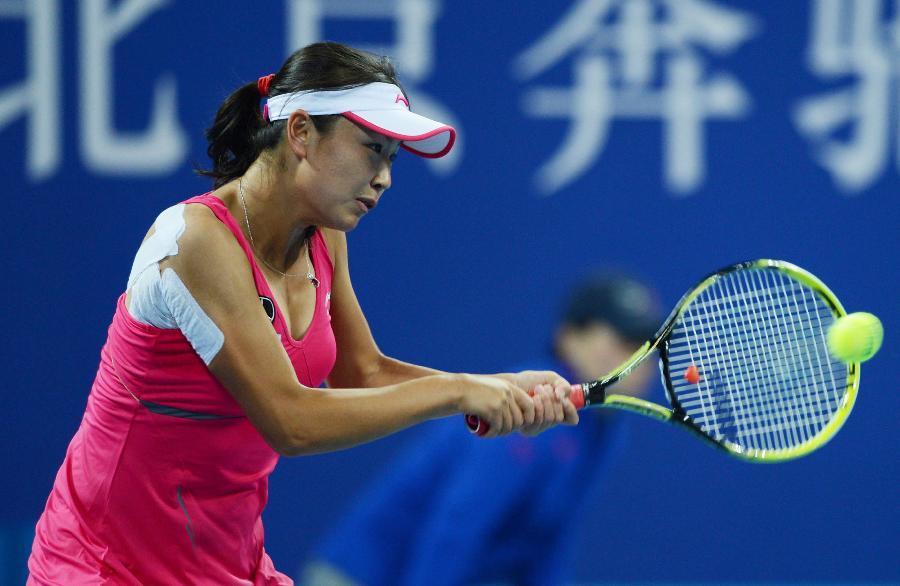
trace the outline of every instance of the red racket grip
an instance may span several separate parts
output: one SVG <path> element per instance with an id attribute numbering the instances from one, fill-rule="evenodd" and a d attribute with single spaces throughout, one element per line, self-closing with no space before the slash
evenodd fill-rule
<path id="1" fill-rule="evenodd" d="M 478 436 L 484 436 L 490 430 L 490 426 L 488 422 L 481 419 L 478 415 L 466 414 L 465 419 L 466 424 L 470 432 Z M 582 409 L 585 405 L 585 393 L 582 384 L 571 385 L 571 390 L 569 398 L 577 409 Z M 533 396 L 533 390 L 528 393 Z"/>

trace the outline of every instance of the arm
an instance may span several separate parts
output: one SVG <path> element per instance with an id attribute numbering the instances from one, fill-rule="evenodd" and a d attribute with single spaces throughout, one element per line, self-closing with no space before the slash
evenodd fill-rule
<path id="1" fill-rule="evenodd" d="M 272 332 L 271 326 L 260 305 L 247 259 L 229 231 L 203 206 L 190 205 L 185 212 L 186 228 L 179 241 L 179 253 L 162 261 L 160 268 L 173 268 L 199 305 L 225 336 L 222 348 L 209 365 L 211 372 L 236 399 L 258 431 L 275 450 L 288 456 L 341 449 L 376 439 L 425 420 L 465 411 L 479 414 L 498 424 L 498 433 L 505 433 L 534 419 L 532 400 L 512 383 L 489 377 L 438 374 L 372 389 L 349 389 L 336 392 L 305 387 L 299 383 L 285 351 Z"/>

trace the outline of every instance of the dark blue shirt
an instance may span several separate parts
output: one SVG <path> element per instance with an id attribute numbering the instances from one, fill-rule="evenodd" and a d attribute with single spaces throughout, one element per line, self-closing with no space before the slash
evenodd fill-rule
<path id="1" fill-rule="evenodd" d="M 459 416 L 425 424 L 383 476 L 358 498 L 357 503 L 327 537 L 317 552 L 318 559 L 328 562 L 366 585 L 456 585 L 483 582 L 546 585 L 565 581 L 573 564 L 575 528 L 587 499 L 616 450 L 617 426 L 605 411 L 583 412 L 578 427 L 557 427 L 531 439 L 517 434 L 486 440 L 471 435 Z"/>

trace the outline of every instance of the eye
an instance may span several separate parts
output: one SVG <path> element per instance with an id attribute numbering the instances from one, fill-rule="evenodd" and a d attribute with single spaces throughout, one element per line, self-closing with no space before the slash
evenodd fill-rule
<path id="1" fill-rule="evenodd" d="M 378 143 L 370 143 L 366 145 L 366 146 L 378 154 L 381 154 L 383 150 L 383 145 L 382 145 Z"/>

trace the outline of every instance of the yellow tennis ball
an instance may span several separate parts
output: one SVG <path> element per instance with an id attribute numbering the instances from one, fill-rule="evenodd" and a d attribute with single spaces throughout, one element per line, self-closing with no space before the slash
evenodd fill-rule
<path id="1" fill-rule="evenodd" d="M 827 337 L 828 346 L 833 356 L 846 363 L 857 362 L 863 362 L 871 358 L 880 348 L 883 338 L 883 328 L 881 322 L 875 315 L 865 312 L 857 312 L 839 318 L 828 328 Z"/>

